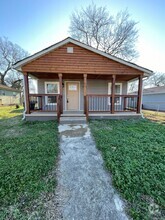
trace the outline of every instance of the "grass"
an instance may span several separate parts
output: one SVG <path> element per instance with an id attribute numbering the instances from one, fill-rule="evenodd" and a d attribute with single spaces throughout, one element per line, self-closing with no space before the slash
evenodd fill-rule
<path id="1" fill-rule="evenodd" d="M 0 118 L 1 116 L 0 125 L 0 172 L 0 219 L 38 219 L 40 214 L 44 220 L 44 211 L 42 198 L 50 192 L 54 190 L 56 183 L 55 177 L 51 174 L 54 171 L 58 154 L 58 136 L 57 123 L 49 121 L 50 122 L 25 122 L 21 120 L 21 110 L 13 107 L 0 107 Z"/>
<path id="2" fill-rule="evenodd" d="M 15 108 L 15 106 L 7 106 L 1 107 L 0 105 L 0 119 L 6 119 L 14 117 L 20 115 L 22 115 L 23 109 L 23 107 L 21 107 L 18 109 Z"/>
<path id="3" fill-rule="evenodd" d="M 149 119 L 153 121 L 165 124 L 165 112 L 160 112 L 147 110 L 143 110 L 143 113 L 144 117 Z"/>
<path id="4" fill-rule="evenodd" d="M 114 120 L 90 121 L 90 127 L 96 142 L 98 149 L 101 150 L 106 167 L 112 174 L 114 184 L 120 192 L 122 196 L 127 202 L 128 213 L 135 219 L 141 220 L 142 219 L 165 219 L 165 216 L 163 212 L 163 208 L 165 205 L 165 197 L 162 195 L 165 191 L 165 164 L 164 160 L 165 156 L 165 126 L 145 119 L 139 120 Z"/>

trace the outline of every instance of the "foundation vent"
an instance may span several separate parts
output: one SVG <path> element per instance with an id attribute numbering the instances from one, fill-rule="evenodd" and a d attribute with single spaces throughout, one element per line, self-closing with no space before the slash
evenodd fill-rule
<path id="1" fill-rule="evenodd" d="M 67 47 L 67 53 L 73 53 L 73 47 Z"/>

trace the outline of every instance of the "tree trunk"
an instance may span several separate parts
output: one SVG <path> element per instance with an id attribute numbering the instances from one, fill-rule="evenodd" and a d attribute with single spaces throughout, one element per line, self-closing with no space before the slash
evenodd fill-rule
<path id="1" fill-rule="evenodd" d="M 0 78 L 0 84 L 5 85 L 6 85 L 5 80 L 5 75 L 2 75 L 1 73 Z"/>

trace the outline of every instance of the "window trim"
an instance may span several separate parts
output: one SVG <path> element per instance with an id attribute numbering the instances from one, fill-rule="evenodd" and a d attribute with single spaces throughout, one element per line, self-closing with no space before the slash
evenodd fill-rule
<path id="1" fill-rule="evenodd" d="M 111 95 L 111 90 L 112 84 L 110 81 L 108 84 L 108 95 Z M 119 85 L 120 87 L 120 93 L 115 94 L 117 93 L 114 94 L 116 95 L 121 95 L 122 93 L 122 83 L 115 83 L 115 85 Z M 113 103 L 116 105 L 121 105 L 121 97 L 119 97 L 119 103 Z M 111 105 L 111 103 L 109 99 L 108 105 Z"/>
<path id="2" fill-rule="evenodd" d="M 45 84 L 45 94 L 50 94 L 48 93 L 47 92 L 47 84 L 57 84 L 57 86 L 58 92 L 56 93 L 50 93 L 53 94 L 59 94 L 59 82 L 57 81 L 46 81 Z M 48 103 L 48 96 L 45 96 L 45 101 L 46 105 L 52 104 L 50 105 L 54 104 L 52 105 L 57 105 L 57 103 Z"/>

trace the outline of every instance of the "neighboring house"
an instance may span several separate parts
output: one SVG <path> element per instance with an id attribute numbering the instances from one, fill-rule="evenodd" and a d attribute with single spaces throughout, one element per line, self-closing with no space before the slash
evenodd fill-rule
<path id="1" fill-rule="evenodd" d="M 143 92 L 143 96 L 142 100 L 143 108 L 146 109 L 161 111 L 165 111 L 165 86 L 159 86 L 161 87 L 156 87 L 144 89 Z"/>
<path id="2" fill-rule="evenodd" d="M 0 84 L 0 105 L 9 105 L 20 104 L 20 96 L 21 92 L 13 88 L 9 87 L 5 85 Z"/>
<path id="3" fill-rule="evenodd" d="M 142 86 L 142 78 L 152 75 L 152 71 L 103 52 L 71 38 L 67 38 L 35 54 L 17 62 L 14 67 L 16 69 L 22 72 L 24 76 L 25 100 L 25 116 L 27 120 L 44 120 L 52 118 L 53 119 L 68 116 L 80 116 L 84 114 L 90 118 L 108 118 L 133 117 L 140 116 L 141 110 Z M 139 79 L 139 90 L 137 95 L 127 95 L 127 86 L 128 80 Z M 38 90 L 37 94 L 29 94 L 29 76 L 38 80 Z"/>

